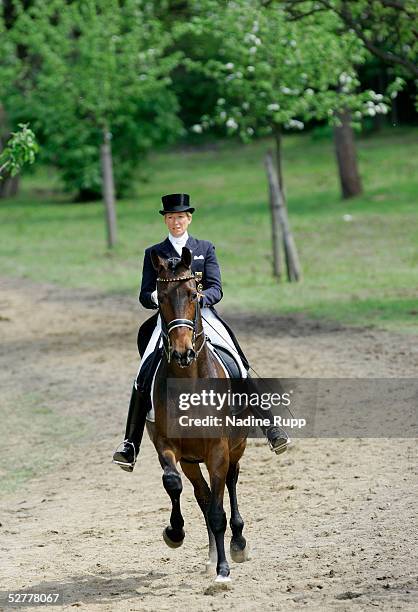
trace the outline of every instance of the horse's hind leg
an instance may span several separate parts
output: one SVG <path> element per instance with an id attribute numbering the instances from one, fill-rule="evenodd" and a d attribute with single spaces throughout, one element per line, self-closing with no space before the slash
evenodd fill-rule
<path id="1" fill-rule="evenodd" d="M 193 485 L 195 497 L 204 516 L 209 538 L 209 558 L 206 567 L 207 571 L 216 568 L 217 556 L 215 539 L 213 533 L 210 528 L 208 520 L 208 511 L 211 493 L 208 485 L 201 471 L 199 464 L 181 461 L 181 465 L 184 473 Z"/>
<path id="2" fill-rule="evenodd" d="M 230 525 L 232 532 L 232 536 L 230 544 L 230 552 L 232 560 L 236 562 L 242 562 L 248 560 L 248 550 L 245 537 L 242 534 L 244 522 L 239 512 L 238 505 L 236 488 L 239 472 L 239 463 L 231 463 L 229 467 L 226 479 L 226 484 L 229 492 L 231 512 Z"/>
<path id="3" fill-rule="evenodd" d="M 169 547 L 176 548 L 182 545 L 185 535 L 184 528 L 184 520 L 181 513 L 180 502 L 180 497 L 182 490 L 181 476 L 176 467 L 176 462 L 174 453 L 170 450 L 165 450 L 159 457 L 163 470 L 163 477 L 162 475 L 163 484 L 171 500 L 172 506 L 172 510 L 170 518 L 170 525 L 166 527 L 163 533 L 164 540 Z"/>

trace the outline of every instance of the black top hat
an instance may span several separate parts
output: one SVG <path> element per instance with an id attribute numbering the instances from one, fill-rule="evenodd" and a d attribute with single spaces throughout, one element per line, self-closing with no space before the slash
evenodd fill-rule
<path id="1" fill-rule="evenodd" d="M 188 212 L 193 213 L 195 210 L 195 208 L 189 206 L 190 196 L 187 194 L 169 194 L 161 197 L 164 209 L 159 211 L 160 214 L 164 215 L 168 213 Z"/>

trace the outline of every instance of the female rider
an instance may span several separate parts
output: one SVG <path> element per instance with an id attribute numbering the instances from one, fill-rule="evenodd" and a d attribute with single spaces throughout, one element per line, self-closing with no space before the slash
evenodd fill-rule
<path id="1" fill-rule="evenodd" d="M 222 299 L 221 276 L 214 245 L 208 241 L 196 239 L 187 233 L 195 208 L 189 206 L 189 194 L 170 194 L 162 197 L 163 209 L 159 211 L 163 218 L 168 230 L 168 236 L 164 241 L 146 249 L 144 259 L 142 280 L 139 301 L 147 309 L 158 309 L 157 291 L 156 286 L 157 274 L 151 262 L 151 253 L 154 249 L 158 255 L 167 259 L 177 259 L 181 257 L 183 246 L 189 248 L 192 254 L 192 273 L 200 273 L 202 286 L 200 302 L 204 331 L 212 343 L 225 348 L 232 354 L 239 368 L 242 378 L 247 378 L 249 365 L 231 329 L 221 319 L 213 306 Z M 159 361 L 159 349 L 162 345 L 160 319 L 158 313 L 149 319 L 141 326 L 138 336 L 138 347 L 142 357 L 139 371 L 132 390 L 124 441 L 113 454 L 113 461 L 126 471 L 133 471 L 142 438 L 147 413 L 150 407 L 150 394 L 151 380 Z M 278 454 L 285 451 L 289 443 L 289 439 L 285 431 L 273 425 L 262 430 L 268 439 L 271 449 Z M 252 410 L 256 417 L 269 418 L 272 423 L 272 413 L 264 410 L 257 412 L 253 406 Z"/>

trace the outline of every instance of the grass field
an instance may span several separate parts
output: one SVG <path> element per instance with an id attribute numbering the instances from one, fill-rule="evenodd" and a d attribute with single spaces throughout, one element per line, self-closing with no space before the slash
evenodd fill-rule
<path id="1" fill-rule="evenodd" d="M 42 167 L 24 178 L 18 199 L 0 202 L 0 275 L 53 282 L 72 287 L 88 287 L 107 292 L 136 294 L 140 280 L 143 250 L 147 246 L 162 239 L 165 234 L 161 216 L 157 214 L 161 195 L 170 192 L 189 192 L 197 209 L 191 228 L 192 235 L 214 241 L 222 268 L 225 306 L 243 311 L 262 311 L 279 314 L 304 313 L 310 317 L 322 317 L 356 325 L 370 325 L 406 331 L 418 331 L 418 142 L 412 130 L 398 129 L 359 139 L 359 161 L 365 189 L 364 197 L 342 202 L 340 198 L 332 142 L 314 139 L 309 134 L 287 136 L 284 146 L 284 169 L 290 219 L 303 267 L 304 279 L 301 284 L 277 283 L 271 275 L 271 235 L 263 154 L 272 144 L 266 140 L 244 146 L 238 143 L 220 143 L 216 149 L 201 151 L 168 151 L 156 153 L 142 165 L 141 172 L 147 175 L 148 181 L 136 184 L 136 196 L 118 202 L 119 244 L 112 254 L 106 251 L 103 208 L 101 203 L 73 204 L 60 191 L 56 176 Z M 352 221 L 346 223 L 342 216 L 352 214 Z"/>

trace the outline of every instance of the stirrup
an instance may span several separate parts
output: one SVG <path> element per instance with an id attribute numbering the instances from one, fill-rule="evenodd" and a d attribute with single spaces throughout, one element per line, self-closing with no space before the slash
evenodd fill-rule
<path id="1" fill-rule="evenodd" d="M 287 438 L 284 443 L 276 447 L 274 447 L 270 440 L 267 439 L 269 446 L 269 447 L 271 451 L 278 455 L 281 454 L 286 451 L 290 444 L 290 438 Z"/>
<path id="2" fill-rule="evenodd" d="M 129 463 L 130 462 L 126 462 L 118 461 L 112 458 L 112 463 L 113 463 L 127 469 L 127 471 L 133 471 L 134 466 L 135 466 L 137 455 L 135 448 L 135 446 L 129 439 L 125 439 L 123 442 L 118 445 L 115 449 L 114 454 L 117 452 L 121 445 L 129 444 L 133 447 L 134 457 L 133 462 Z"/>

